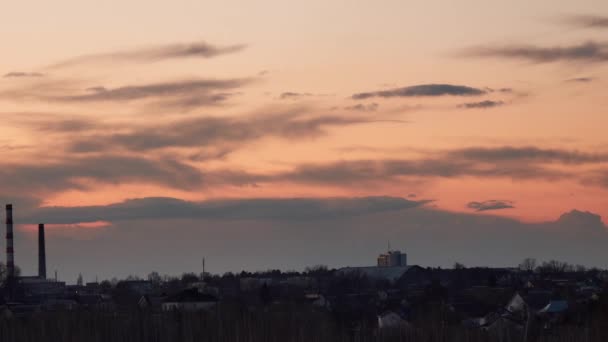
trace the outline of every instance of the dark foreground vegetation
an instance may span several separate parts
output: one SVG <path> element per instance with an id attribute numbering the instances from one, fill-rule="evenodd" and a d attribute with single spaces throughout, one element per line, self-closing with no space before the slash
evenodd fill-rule
<path id="1" fill-rule="evenodd" d="M 235 304 L 226 303 L 208 312 L 182 312 L 178 311 L 157 313 L 145 310 L 110 312 L 83 310 L 64 312 L 46 312 L 28 316 L 0 319 L 0 341 L 6 342 L 45 341 L 131 342 L 144 341 L 170 342 L 181 341 L 240 341 L 274 341 L 278 342 L 303 341 L 335 342 L 340 341 L 471 341 L 525 341 L 523 334 L 509 331 L 487 331 L 466 328 L 452 319 L 450 312 L 444 311 L 439 307 L 430 308 L 407 326 L 380 331 L 374 322 L 362 321 L 348 321 L 332 313 L 319 310 L 307 305 L 272 305 L 252 311 Z M 550 331 L 544 331 L 543 327 L 534 322 L 530 324 L 527 341 L 571 341 L 598 342 L 608 341 L 608 307 L 604 298 L 593 310 L 593 319 L 580 324 L 566 324 Z"/>

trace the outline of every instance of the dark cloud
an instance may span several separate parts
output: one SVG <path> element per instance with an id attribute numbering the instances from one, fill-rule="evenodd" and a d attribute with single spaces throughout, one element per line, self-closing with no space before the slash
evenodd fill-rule
<path id="1" fill-rule="evenodd" d="M 484 109 L 502 106 L 506 103 L 502 101 L 483 100 L 485 101 L 475 102 L 464 103 L 458 107 L 464 108 L 471 109 Z"/>
<path id="2" fill-rule="evenodd" d="M 91 119 L 73 118 L 68 119 L 63 119 L 41 120 L 36 121 L 33 125 L 39 130 L 45 132 L 52 133 L 84 132 L 82 131 L 93 130 L 100 127 L 97 121 Z"/>
<path id="3" fill-rule="evenodd" d="M 359 104 L 351 106 L 344 107 L 345 110 L 357 111 L 368 112 L 376 111 L 378 109 L 379 105 L 376 103 L 370 103 L 366 105 L 364 104 Z"/>
<path id="4" fill-rule="evenodd" d="M 30 78 L 35 77 L 33 78 L 42 77 L 45 75 L 43 73 L 35 72 L 10 72 L 3 75 L 4 78 Z"/>
<path id="5" fill-rule="evenodd" d="M 608 162 L 608 155 L 604 154 L 555 149 L 543 149 L 535 147 L 516 147 L 506 146 L 491 148 L 478 147 L 439 152 L 429 152 L 427 158 L 413 159 L 347 160 L 321 164 L 302 164 L 289 171 L 270 175 L 260 175 L 236 173 L 230 174 L 231 182 L 238 183 L 240 178 L 244 182 L 261 183 L 279 181 L 340 186 L 356 183 L 363 185 L 369 185 L 381 182 L 396 182 L 402 179 L 421 179 L 466 177 L 483 178 L 507 178 L 521 180 L 530 180 L 535 179 L 550 180 L 571 179 L 592 184 L 608 185 L 608 176 L 600 171 L 590 176 L 580 175 L 564 169 L 548 167 L 554 164 L 568 166 L 590 165 Z"/>
<path id="6" fill-rule="evenodd" d="M 473 96 L 485 94 L 487 91 L 480 89 L 462 85 L 440 84 L 424 84 L 422 85 L 418 85 L 392 89 L 359 93 L 352 95 L 352 99 L 359 100 L 377 97 L 387 98 L 396 97 L 414 97 L 437 96 L 445 96 L 449 95 L 454 96 Z"/>
<path id="7" fill-rule="evenodd" d="M 580 77 L 578 78 L 573 78 L 565 80 L 565 82 L 578 83 L 589 83 L 594 81 L 596 79 L 589 77 Z"/>
<path id="8" fill-rule="evenodd" d="M 98 135 L 84 138 L 74 139 L 70 144 L 70 150 L 74 152 L 90 152 L 106 150 L 117 148 L 139 152 L 156 149 L 178 147 L 200 147 L 204 148 L 217 147 L 232 149 L 249 142 L 267 137 L 280 137 L 293 139 L 314 137 L 324 134 L 326 128 L 333 126 L 341 126 L 371 122 L 371 119 L 364 117 L 318 116 L 307 116 L 298 111 L 241 117 L 201 117 L 184 119 L 161 124 L 152 124 L 134 128 L 129 132 L 104 135 Z"/>
<path id="9" fill-rule="evenodd" d="M 78 158 L 69 158 L 53 162 L 19 163 L 3 164 L 0 168 L 0 186 L 4 191 L 23 192 L 38 194 L 50 191 L 74 189 L 87 189 L 90 182 L 109 184 L 135 183 L 152 184 L 190 190 L 202 186 L 204 178 L 200 170 L 179 161 L 167 158 L 155 159 L 109 155 Z"/>
<path id="10" fill-rule="evenodd" d="M 488 165 L 477 161 L 453 159 L 446 159 L 439 157 L 435 159 L 411 160 L 357 160 L 343 161 L 325 164 L 307 164 L 298 166 L 290 171 L 265 177 L 253 178 L 253 182 L 260 183 L 267 181 L 286 181 L 298 183 L 323 184 L 327 185 L 340 186 L 356 183 L 367 185 L 383 182 L 396 182 L 404 178 L 422 179 L 467 177 L 484 178 L 508 178 L 521 180 L 532 179 L 541 179 L 552 180 L 572 177 L 568 172 L 549 169 L 540 165 L 520 163 L 497 163 Z M 245 175 L 251 180 L 252 175 Z"/>
<path id="11" fill-rule="evenodd" d="M 395 197 L 363 197 L 359 198 L 305 198 L 212 200 L 200 202 L 192 202 L 171 198 L 150 198 L 134 199 L 115 204 L 104 206 L 72 207 L 41 207 L 23 219 L 32 223 L 42 222 L 54 224 L 68 224 L 85 222 L 108 221 L 112 222 L 116 221 L 150 219 L 175 219 L 252 220 L 286 220 L 290 221 L 309 220 L 322 220 L 364 215 L 375 213 L 412 208 L 424 205 L 426 201 L 413 201 Z"/>
<path id="12" fill-rule="evenodd" d="M 73 102 L 110 101 L 127 101 L 152 98 L 161 98 L 168 97 L 185 98 L 192 101 L 197 100 L 198 104 L 205 103 L 212 103 L 224 100 L 228 96 L 224 93 L 215 93 L 218 91 L 237 88 L 247 83 L 249 80 L 239 79 L 229 79 L 227 80 L 189 80 L 129 86 L 108 89 L 103 87 L 95 87 L 87 89 L 87 93 L 78 95 L 70 95 L 51 98 L 55 100 Z"/>
<path id="13" fill-rule="evenodd" d="M 210 58 L 222 55 L 238 52 L 244 49 L 246 45 L 218 46 L 203 42 L 192 42 L 194 43 L 164 45 L 160 46 L 120 51 L 102 54 L 96 54 L 80 56 L 54 64 L 50 68 L 57 68 L 68 67 L 81 64 L 98 63 L 133 62 L 151 62 L 181 58 Z"/>
<path id="14" fill-rule="evenodd" d="M 310 93 L 309 93 L 287 92 L 284 92 L 280 94 L 279 98 L 283 100 L 288 99 L 297 99 L 303 97 L 310 97 L 314 95 Z"/>
<path id="15" fill-rule="evenodd" d="M 576 264 L 606 267 L 608 235 L 602 223 L 577 215 L 567 224 L 561 220 L 538 223 L 526 223 L 518 220 L 485 214 L 450 212 L 410 203 L 398 198 L 388 198 L 377 201 L 364 198 L 328 201 L 305 199 L 303 203 L 288 198 L 283 205 L 280 199 L 260 200 L 254 199 L 224 203 L 215 201 L 198 203 L 167 199 L 142 199 L 98 207 L 70 208 L 43 208 L 28 215 L 19 206 L 15 207 L 17 261 L 25 274 L 35 274 L 37 269 L 36 234 L 20 228 L 19 224 L 27 222 L 74 222 L 76 218 L 91 220 L 116 218 L 111 227 L 100 229 L 73 229 L 62 235 L 61 228 L 47 226 L 47 252 L 51 265 L 61 265 L 61 279 L 75 279 L 81 271 L 86 279 L 122 277 L 132 274 L 144 276 L 151 271 L 170 274 L 179 274 L 200 268 L 200 256 L 205 255 L 209 272 L 217 273 L 267 269 L 303 269 L 309 265 L 323 264 L 333 267 L 373 265 L 378 254 L 383 252 L 388 240 L 394 248 L 407 252 L 409 262 L 414 265 L 450 267 L 456 259 L 469 266 L 513 267 L 526 257 L 548 260 L 557 258 Z M 94 231 L 94 238 L 78 239 Z M 171 250 L 171 253 L 158 253 L 163 250 Z"/>
<path id="16" fill-rule="evenodd" d="M 572 211 L 562 214 L 559 218 L 556 223 L 560 226 L 566 229 L 579 231 L 580 232 L 585 231 L 602 233 L 606 232 L 606 228 L 602 221 L 601 216 L 587 211 L 572 210 Z"/>
<path id="17" fill-rule="evenodd" d="M 566 22 L 574 26 L 586 28 L 608 28 L 608 17 L 604 16 L 596 16 L 589 15 L 585 16 L 574 16 L 566 19 Z"/>
<path id="18" fill-rule="evenodd" d="M 590 163 L 599 163 L 608 162 L 608 154 L 604 153 L 594 153 L 582 152 L 574 150 L 550 149 L 545 149 L 532 146 L 521 147 L 503 146 L 505 147 L 488 148 L 476 147 L 460 149 L 447 152 L 447 157 L 451 159 L 456 159 L 473 160 L 481 162 L 497 163 L 502 162 L 541 163 L 583 164 Z"/>
<path id="19" fill-rule="evenodd" d="M 464 55 L 478 57 L 493 57 L 519 59 L 526 60 L 537 63 L 543 63 L 563 61 L 572 62 L 580 61 L 581 62 L 603 62 L 608 61 L 608 43 L 588 41 L 577 45 L 565 46 L 542 47 L 531 45 L 519 45 L 497 46 L 478 47 L 467 50 Z"/>
<path id="20" fill-rule="evenodd" d="M 467 208 L 472 209 L 479 212 L 485 211 L 498 210 L 514 208 L 514 205 L 512 201 L 500 200 L 490 200 L 486 201 L 479 202 L 475 201 L 467 203 Z"/>

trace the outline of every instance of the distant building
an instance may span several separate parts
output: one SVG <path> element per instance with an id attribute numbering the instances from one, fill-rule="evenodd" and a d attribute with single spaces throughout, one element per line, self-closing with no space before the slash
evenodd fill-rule
<path id="1" fill-rule="evenodd" d="M 162 310 L 165 311 L 181 310 L 186 311 L 196 311 L 207 310 L 215 306 L 218 302 L 218 298 L 212 295 L 201 293 L 196 290 L 198 289 L 186 289 L 175 295 L 166 298 L 162 304 Z"/>
<path id="2" fill-rule="evenodd" d="M 19 277 L 18 282 L 19 286 L 23 289 L 25 297 L 56 297 L 64 294 L 66 290 L 66 284 L 63 282 L 59 282 L 51 280 L 43 279 L 39 277 Z"/>
<path id="3" fill-rule="evenodd" d="M 407 266 L 407 253 L 402 253 L 398 250 L 394 251 L 389 250 L 386 254 L 382 254 L 378 256 L 377 261 L 377 267 L 392 267 Z"/>

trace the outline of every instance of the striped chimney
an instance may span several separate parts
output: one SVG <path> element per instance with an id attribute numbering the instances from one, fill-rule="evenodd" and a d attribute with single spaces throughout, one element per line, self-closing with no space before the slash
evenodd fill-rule
<path id="1" fill-rule="evenodd" d="M 7 268 L 7 275 L 9 279 L 14 278 L 15 274 L 14 258 L 13 235 L 13 221 L 12 204 L 7 204 L 6 207 L 6 252 L 7 260 L 6 264 Z"/>

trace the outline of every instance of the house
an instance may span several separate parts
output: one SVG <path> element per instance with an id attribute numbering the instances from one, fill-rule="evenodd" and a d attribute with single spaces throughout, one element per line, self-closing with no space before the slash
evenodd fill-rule
<path id="1" fill-rule="evenodd" d="M 215 306 L 218 302 L 218 298 L 209 294 L 201 293 L 196 289 L 188 289 L 182 291 L 175 295 L 167 297 L 163 302 L 161 307 L 163 311 L 183 310 L 184 311 L 196 311 L 207 310 Z"/>
<path id="2" fill-rule="evenodd" d="M 138 307 L 141 309 L 146 310 L 161 310 L 163 302 L 168 298 L 164 296 L 158 296 L 144 295 L 139 299 L 138 303 Z"/>
<path id="3" fill-rule="evenodd" d="M 549 315 L 561 314 L 567 311 L 569 307 L 568 302 L 565 300 L 551 300 L 545 307 L 538 311 L 538 314 Z"/>
<path id="4" fill-rule="evenodd" d="M 393 311 L 387 311 L 378 316 L 378 329 L 395 329 L 407 327 L 410 325 L 402 316 L 397 313 Z"/>

